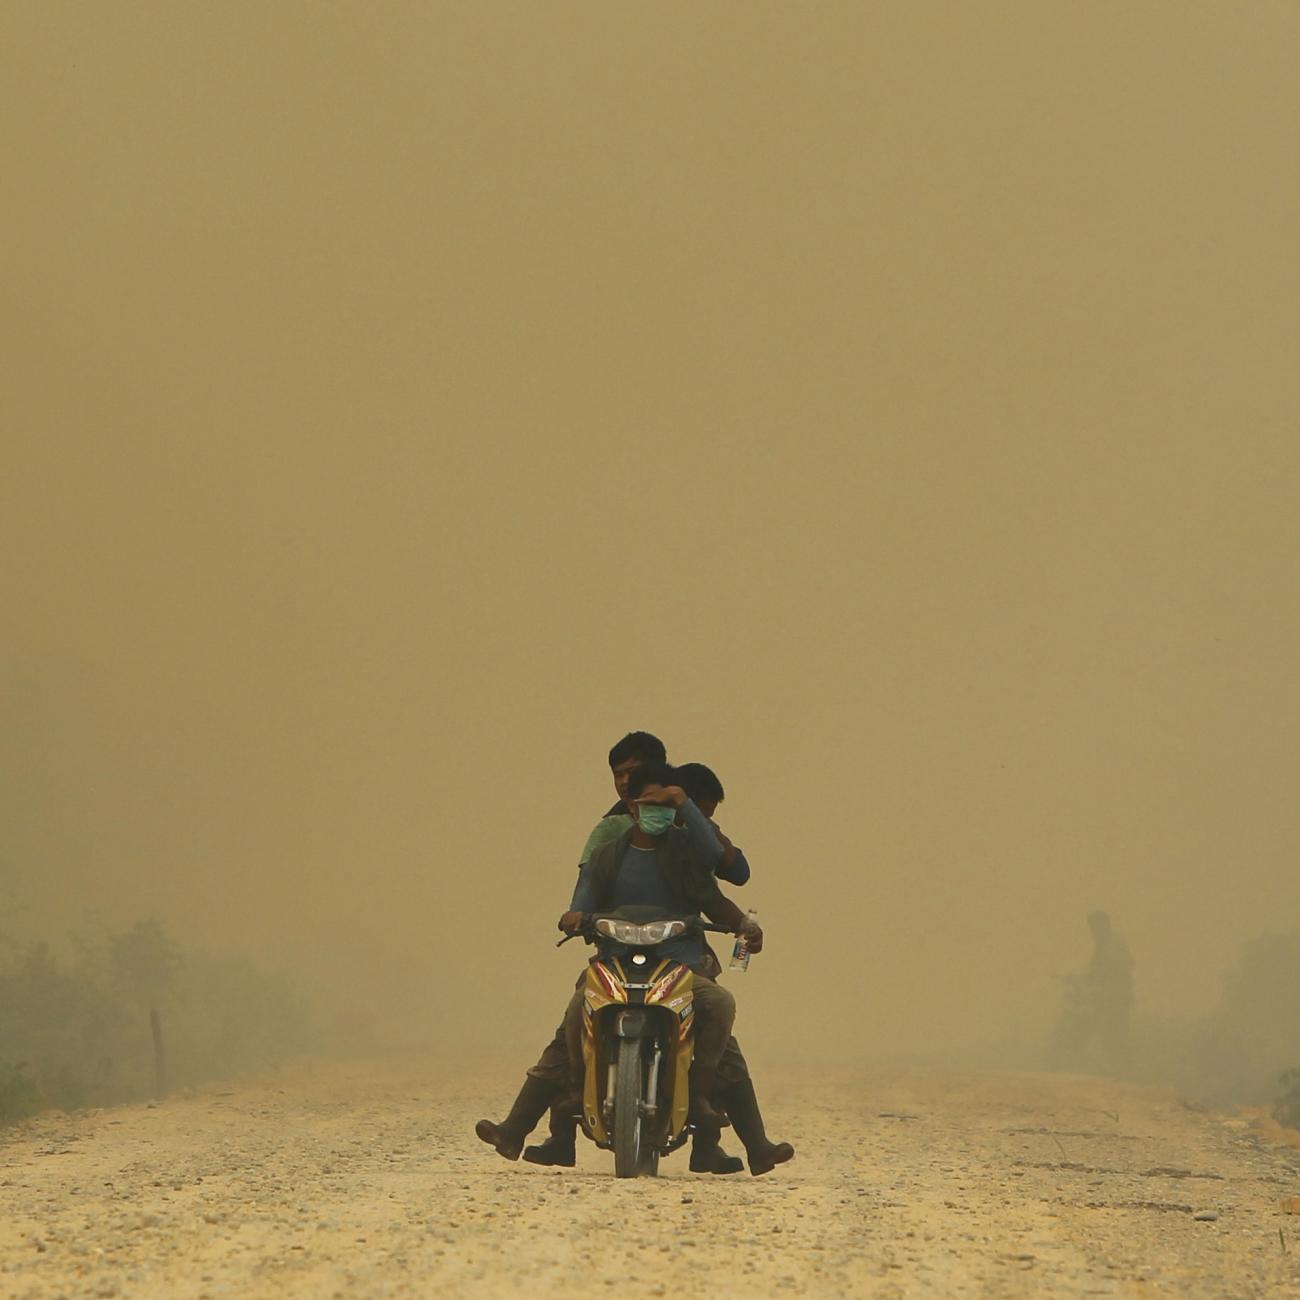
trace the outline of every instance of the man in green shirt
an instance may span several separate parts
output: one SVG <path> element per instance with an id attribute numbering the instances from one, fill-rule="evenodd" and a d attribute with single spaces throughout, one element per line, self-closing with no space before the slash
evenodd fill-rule
<path id="1" fill-rule="evenodd" d="M 506 1119 L 499 1124 L 481 1123 L 475 1131 L 508 1159 L 517 1159 L 529 1134 L 548 1109 L 552 1111 L 550 1140 L 523 1153 L 531 1163 L 572 1167 L 576 1161 L 575 1149 L 578 1099 L 573 1092 L 574 1080 L 563 1020 L 534 1066 L 527 1070 L 525 1081 Z M 666 748 L 658 738 L 646 732 L 630 732 L 609 751 L 609 764 L 618 800 L 592 831 L 583 850 L 579 871 L 601 845 L 618 839 L 630 829 L 633 821 L 624 804 L 631 776 L 644 761 L 666 763 Z M 580 988 L 585 978 L 585 970 L 577 983 Z"/>
<path id="2" fill-rule="evenodd" d="M 525 1159 L 541 1165 L 571 1167 L 576 1163 L 577 1098 L 568 1099 L 573 1085 L 570 1055 L 563 1021 L 535 1066 L 530 1069 L 507 1118 L 499 1124 L 481 1120 L 475 1132 L 507 1159 L 517 1159 L 522 1151 Z M 768 1140 L 747 1067 L 735 1039 L 730 1037 L 718 1068 L 719 1094 L 746 1149 L 752 1174 L 764 1173 L 794 1156 L 793 1147 Z M 664 744 L 650 733 L 634 732 L 624 737 L 608 753 L 618 801 L 593 829 L 584 848 L 580 869 L 601 846 L 621 838 L 634 825 L 625 803 L 631 776 L 643 762 L 667 762 Z M 742 1170 L 743 1162 L 724 1153 L 713 1133 L 698 1134 L 689 1164 L 697 1172 L 730 1173 Z M 699 805 L 711 819 L 722 796 L 721 784 L 709 769 L 695 763 L 683 769 L 701 797 Z M 741 885 L 749 878 L 749 864 L 714 823 L 714 829 L 724 850 L 719 876 Z M 549 1108 L 551 1112 L 551 1135 L 546 1142 L 523 1149 L 527 1136 Z M 581 988 L 586 972 L 577 981 Z"/>
<path id="3" fill-rule="evenodd" d="M 614 745 L 609 754 L 609 763 L 618 800 L 594 827 L 583 848 L 578 868 L 586 866 L 594 852 L 603 845 L 618 839 L 632 828 L 634 820 L 628 811 L 625 803 L 629 781 L 633 772 L 644 762 L 667 762 L 665 746 L 657 737 L 645 732 L 632 732 Z"/>
<path id="4" fill-rule="evenodd" d="M 580 871 L 600 847 L 620 839 L 635 824 L 625 804 L 631 776 L 643 762 L 663 763 L 666 752 L 662 741 L 646 732 L 633 732 L 621 739 L 609 752 L 609 763 L 618 799 L 592 831 L 581 854 Z M 725 1091 L 732 1096 L 736 1127 L 751 1154 L 751 1163 L 762 1172 L 785 1159 L 790 1148 L 768 1142 L 744 1057 L 734 1037 L 728 1039 L 718 1073 Z M 549 1139 L 523 1149 L 524 1159 L 541 1165 L 574 1166 L 577 1122 L 572 1102 L 562 1097 L 551 1107 Z M 702 764 L 687 764 L 675 770 L 693 800 L 711 820 L 724 796 L 723 786 L 714 773 Z M 694 1139 L 690 1160 L 691 1171 L 724 1174 L 742 1171 L 745 1163 L 724 1151 L 713 1132 L 702 1130 Z M 569 1051 L 565 1043 L 565 1028 L 563 1023 L 528 1076 L 558 1084 L 569 1065 Z M 734 885 L 744 885 L 750 877 L 750 867 L 743 853 L 714 823 L 713 828 L 725 851 L 716 875 Z M 722 969 L 711 949 L 705 949 L 715 978 Z"/>

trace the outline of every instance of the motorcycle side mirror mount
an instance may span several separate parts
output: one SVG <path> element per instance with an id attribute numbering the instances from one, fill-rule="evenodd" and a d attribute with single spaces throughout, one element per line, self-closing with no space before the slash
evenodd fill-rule
<path id="1" fill-rule="evenodd" d="M 557 948 L 574 939 L 582 939 L 589 944 L 594 942 L 594 936 L 586 926 L 584 929 L 575 933 L 567 935 L 555 943 Z"/>

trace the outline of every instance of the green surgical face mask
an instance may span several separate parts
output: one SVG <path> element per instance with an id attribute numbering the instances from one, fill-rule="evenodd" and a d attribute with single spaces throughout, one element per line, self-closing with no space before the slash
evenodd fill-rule
<path id="1" fill-rule="evenodd" d="M 666 833 L 675 821 L 676 808 L 643 804 L 638 806 L 638 821 L 641 830 L 652 837 L 659 837 Z"/>

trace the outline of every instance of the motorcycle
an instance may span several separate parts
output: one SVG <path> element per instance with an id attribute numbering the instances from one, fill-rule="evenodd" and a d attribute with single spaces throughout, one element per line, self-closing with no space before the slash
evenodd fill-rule
<path id="1" fill-rule="evenodd" d="M 707 932 L 728 933 L 725 927 L 704 922 L 697 916 L 666 916 L 656 907 L 625 907 L 613 912 L 588 916 L 579 935 L 602 949 L 588 964 L 583 993 L 582 1049 L 584 1070 L 580 1127 L 597 1146 L 614 1151 L 615 1177 L 626 1178 L 657 1174 L 660 1158 L 680 1148 L 693 1133 L 688 1123 L 690 1070 L 694 1051 L 694 976 L 686 966 L 659 951 L 667 941 Z"/>

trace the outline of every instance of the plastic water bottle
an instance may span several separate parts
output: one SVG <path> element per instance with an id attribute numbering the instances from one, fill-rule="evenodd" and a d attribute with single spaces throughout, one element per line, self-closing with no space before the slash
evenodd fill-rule
<path id="1" fill-rule="evenodd" d="M 732 970 L 743 971 L 747 970 L 751 955 L 745 930 L 736 936 L 736 938 L 728 968 Z M 751 922 L 756 920 L 757 914 L 756 909 L 749 909 L 746 915 L 746 921 Z"/>

